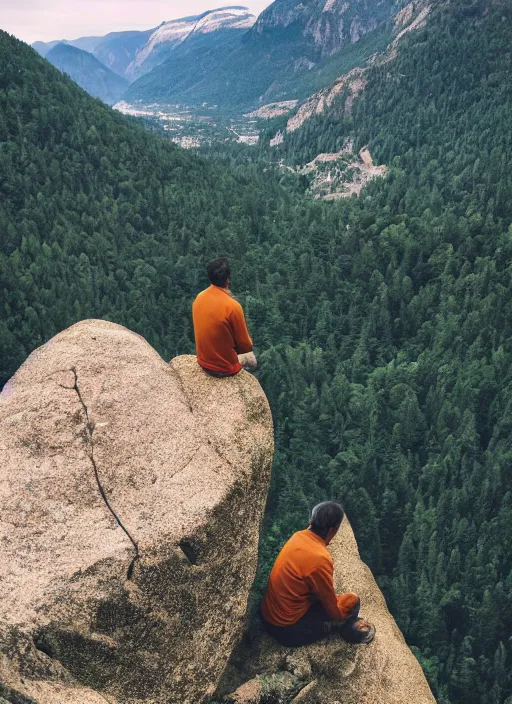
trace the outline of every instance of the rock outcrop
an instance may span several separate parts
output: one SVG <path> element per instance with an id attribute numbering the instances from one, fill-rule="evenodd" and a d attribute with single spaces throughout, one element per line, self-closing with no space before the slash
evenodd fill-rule
<path id="1" fill-rule="evenodd" d="M 317 58 L 329 56 L 342 48 L 348 43 L 355 43 L 365 34 L 376 28 L 380 22 L 389 18 L 394 12 L 394 3 L 389 0 L 370 3 L 365 0 L 311 0 L 306 3 L 301 0 L 276 0 L 261 13 L 252 30 L 253 35 L 261 35 L 278 29 L 282 31 L 292 27 L 296 33 L 300 32 L 307 48 L 309 56 Z"/>
<path id="2" fill-rule="evenodd" d="M 431 7 L 427 0 L 414 0 L 400 10 L 394 17 L 394 37 L 384 52 L 374 54 L 367 59 L 365 66 L 352 69 L 338 78 L 330 85 L 316 92 L 300 105 L 298 109 L 287 122 L 286 133 L 291 133 L 302 127 L 304 123 L 312 118 L 329 112 L 342 93 L 346 93 L 346 97 L 343 107 L 343 112 L 346 117 L 351 117 L 353 104 L 360 93 L 366 88 L 369 70 L 375 65 L 387 63 L 397 57 L 397 47 L 403 36 L 410 32 L 423 27 L 426 23 Z"/>
<path id="3" fill-rule="evenodd" d="M 269 405 L 256 379 L 244 372 L 231 379 L 213 379 L 200 370 L 194 357 L 178 357 L 168 366 L 144 339 L 120 326 L 101 321 L 86 321 L 70 328 L 33 353 L 5 389 L 0 399 L 0 538 L 3 556 L 0 565 L 0 697 L 17 704 L 194 704 L 214 690 L 243 628 L 249 590 L 256 570 L 259 532 L 273 455 L 273 432 Z"/>
<path id="4" fill-rule="evenodd" d="M 436 704 L 432 694 L 418 662 L 406 644 L 369 569 L 361 560 L 350 524 L 346 519 L 330 548 L 335 563 L 335 585 L 338 592 L 355 591 L 361 596 L 362 614 L 376 626 L 376 639 L 368 646 L 355 646 L 347 644 L 335 635 L 317 644 L 298 649 L 282 648 L 259 628 L 254 629 L 243 640 L 231 663 L 219 688 L 221 700 L 241 704 L 257 704 L 261 701 L 269 701 L 269 696 L 275 695 L 275 701 L 311 704 Z"/>
<path id="5" fill-rule="evenodd" d="M 300 128 L 305 122 L 315 116 L 321 115 L 332 106 L 334 102 L 344 90 L 347 94 L 345 105 L 345 114 L 349 117 L 355 99 L 362 90 L 366 87 L 367 81 L 365 69 L 356 68 L 341 77 L 331 86 L 316 93 L 301 105 L 297 113 L 290 118 L 287 123 L 286 130 L 289 133 L 293 132 Z"/>

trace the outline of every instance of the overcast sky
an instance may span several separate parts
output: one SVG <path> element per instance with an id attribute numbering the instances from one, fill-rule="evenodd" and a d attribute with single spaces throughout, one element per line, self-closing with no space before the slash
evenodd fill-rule
<path id="1" fill-rule="evenodd" d="M 111 31 L 119 31 L 131 29 L 149 29 L 158 25 L 163 21 L 201 13 L 207 10 L 232 5 L 248 6 L 255 15 L 259 14 L 273 0 L 250 0 L 246 2 L 224 2 L 217 0 L 0 0 L 0 28 L 29 43 L 39 40 L 44 41 L 59 39 L 73 39 L 83 36 L 103 35 Z"/>

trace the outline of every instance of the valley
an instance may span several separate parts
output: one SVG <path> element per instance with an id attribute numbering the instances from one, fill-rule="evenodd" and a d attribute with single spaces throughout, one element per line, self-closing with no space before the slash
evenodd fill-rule
<path id="1" fill-rule="evenodd" d="M 123 100 L 114 105 L 115 109 L 123 114 L 139 118 L 148 126 L 161 131 L 175 143 L 187 149 L 197 149 L 217 143 L 234 143 L 250 145 L 256 145 L 259 140 L 259 126 L 256 118 L 220 109 L 214 106 L 205 106 L 201 107 L 152 103 L 147 104 L 141 103 L 131 104 Z"/>
<path id="2" fill-rule="evenodd" d="M 113 107 L 120 113 L 139 119 L 146 128 L 160 133 L 183 148 L 200 152 L 207 155 L 211 146 L 215 154 L 229 145 L 243 145 L 255 148 L 260 142 L 260 132 L 267 120 L 291 112 L 297 105 L 297 101 L 266 106 L 252 113 L 240 114 L 220 109 L 215 106 L 198 108 L 193 106 L 150 104 L 131 104 L 121 101 Z M 305 177 L 304 185 L 306 194 L 316 199 L 334 200 L 360 195 L 363 188 L 376 178 L 387 176 L 388 168 L 384 165 L 376 166 L 368 149 L 363 147 L 358 153 L 354 151 L 354 139 L 349 139 L 346 146 L 337 153 L 321 153 L 305 165 L 291 165 L 281 158 L 278 148 L 282 143 L 278 133 L 277 137 L 270 141 L 270 148 L 266 153 L 266 159 L 283 173 L 291 173 L 298 177 Z"/>

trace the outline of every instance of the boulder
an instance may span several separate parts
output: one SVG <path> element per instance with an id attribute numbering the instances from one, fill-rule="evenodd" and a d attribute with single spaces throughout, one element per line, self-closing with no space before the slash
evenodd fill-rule
<path id="1" fill-rule="evenodd" d="M 376 638 L 370 645 L 355 646 L 347 644 L 338 636 L 334 635 L 314 645 L 296 649 L 283 648 L 265 633 L 260 623 L 253 624 L 237 649 L 218 689 L 218 700 L 240 704 L 258 704 L 263 701 L 288 702 L 307 704 L 424 704 L 435 704 L 435 700 L 418 662 L 406 643 L 387 607 L 384 598 L 369 569 L 360 558 L 355 538 L 349 522 L 345 519 L 338 534 L 329 546 L 335 564 L 335 588 L 338 593 L 358 592 L 362 603 L 361 614 L 376 626 Z"/>
<path id="2" fill-rule="evenodd" d="M 230 379 L 213 379 L 198 367 L 195 357 L 178 357 L 168 365 L 143 338 L 118 325 L 102 321 L 83 321 L 57 336 L 30 356 L 0 396 L 0 538 L 3 558 L 0 563 L 0 697 L 17 704 L 196 704 L 213 691 L 240 636 L 257 562 L 259 532 L 273 458 L 273 432 L 270 408 L 257 380 L 245 371 Z"/>

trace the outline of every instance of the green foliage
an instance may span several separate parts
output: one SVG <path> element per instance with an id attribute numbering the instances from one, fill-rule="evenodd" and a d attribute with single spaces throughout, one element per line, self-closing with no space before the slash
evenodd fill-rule
<path id="1" fill-rule="evenodd" d="M 342 103 L 289 137 L 280 151 L 290 160 L 303 163 L 320 152 L 336 151 L 353 133 L 359 146 L 369 143 L 377 162 L 392 165 L 389 180 L 368 186 L 360 200 L 340 205 L 340 229 L 329 237 L 321 227 L 308 231 L 312 248 L 307 271 L 302 271 L 305 327 L 303 347 L 264 353 L 263 380 L 277 419 L 279 441 L 271 497 L 268 535 L 273 545 L 285 540 L 305 494 L 309 503 L 336 495 L 344 499 L 365 558 L 378 576 L 394 614 L 417 653 L 440 702 L 502 702 L 511 694 L 512 564 L 510 552 L 511 485 L 510 418 L 512 343 L 509 291 L 512 284 L 512 180 L 507 160 L 512 147 L 511 10 L 502 3 L 472 4 L 455 2 L 436 11 L 425 28 L 408 36 L 396 61 L 371 70 L 367 89 L 355 104 L 352 119 L 345 118 Z"/>
<path id="2" fill-rule="evenodd" d="M 229 252 L 240 261 L 250 241 L 268 249 L 268 226 L 290 198 L 262 173 L 234 173 L 224 167 L 205 162 L 149 134 L 92 99 L 21 43 L 2 33 L 0 41 L 0 251 L 1 383 L 5 382 L 29 351 L 75 320 L 93 316 L 122 322 L 142 333 L 166 356 L 194 350 L 189 308 L 192 297 L 207 281 L 198 260 L 204 261 L 216 253 Z"/>

